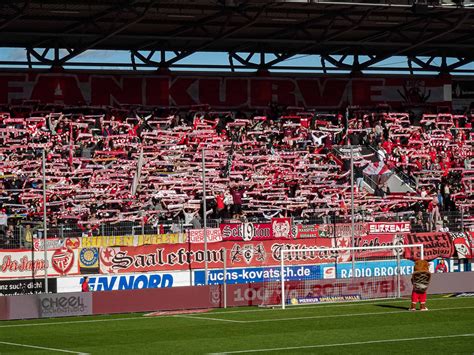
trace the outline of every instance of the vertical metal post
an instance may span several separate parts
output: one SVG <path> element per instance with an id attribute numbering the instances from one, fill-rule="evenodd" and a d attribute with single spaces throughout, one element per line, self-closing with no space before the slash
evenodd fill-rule
<path id="1" fill-rule="evenodd" d="M 400 273 L 401 269 L 400 264 L 400 253 L 399 249 L 395 249 L 395 250 L 397 257 L 397 270 L 396 274 L 397 280 L 397 298 L 400 298 L 401 296 L 401 278 Z"/>
<path id="2" fill-rule="evenodd" d="M 205 150 L 203 146 L 202 153 L 202 178 L 203 192 L 202 196 L 203 204 L 203 215 L 204 237 L 204 251 L 205 257 L 204 261 L 205 263 L 205 285 L 208 285 L 208 263 L 207 236 L 207 221 L 206 198 L 206 184 L 205 177 L 206 179 L 205 166 Z"/>
<path id="3" fill-rule="evenodd" d="M 44 247 L 43 245 L 44 251 L 44 271 L 45 293 L 49 293 L 48 284 L 48 269 L 47 246 L 47 221 L 46 198 L 46 161 L 45 150 L 43 147 L 42 156 L 42 165 L 43 199 L 43 230 Z"/>
<path id="4" fill-rule="evenodd" d="M 354 182 L 354 171 L 353 166 L 354 168 L 353 159 L 353 148 L 351 144 L 350 149 L 350 162 L 351 184 L 351 247 L 353 248 L 355 247 L 354 236 Z M 355 270 L 354 249 L 352 249 L 352 253 L 351 257 L 352 261 L 352 278 L 355 278 Z"/>
<path id="5" fill-rule="evenodd" d="M 227 308 L 227 250 L 228 249 L 224 248 L 223 263 L 223 298 L 224 308 Z"/>
<path id="6" fill-rule="evenodd" d="M 284 250 L 282 247 L 280 255 L 281 261 L 280 267 L 281 277 L 281 301 L 282 309 L 285 309 L 285 287 L 284 268 Z"/>
<path id="7" fill-rule="evenodd" d="M 14 229 L 19 231 L 18 232 L 19 243 L 22 249 L 25 246 L 26 242 L 23 237 L 23 228 L 21 225 L 17 228 Z"/>

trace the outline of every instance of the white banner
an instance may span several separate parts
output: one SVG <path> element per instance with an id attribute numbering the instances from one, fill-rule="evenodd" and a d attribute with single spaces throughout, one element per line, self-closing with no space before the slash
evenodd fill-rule
<path id="1" fill-rule="evenodd" d="M 31 251 L 19 250 L 10 250 L 0 252 L 0 279 L 23 278 L 44 277 L 45 264 L 47 264 L 48 276 L 54 276 L 75 275 L 79 274 L 78 261 L 78 250 L 65 248 L 47 251 L 47 263 L 45 263 L 44 256 L 44 252 L 38 252 L 32 253 Z"/>
<path id="2" fill-rule="evenodd" d="M 206 228 L 207 240 L 207 242 L 211 243 L 215 242 L 219 242 L 223 240 L 222 235 L 220 228 Z M 188 231 L 188 236 L 190 243 L 204 243 L 204 229 L 193 229 Z"/>
<path id="3" fill-rule="evenodd" d="M 190 286 L 191 282 L 190 273 L 187 271 L 175 272 L 141 273 L 122 275 L 89 275 L 89 285 L 92 291 L 128 290 L 151 288 L 160 288 L 186 286 Z M 57 292 L 76 292 L 81 291 L 81 284 L 84 276 L 78 277 L 63 277 L 57 279 Z"/>

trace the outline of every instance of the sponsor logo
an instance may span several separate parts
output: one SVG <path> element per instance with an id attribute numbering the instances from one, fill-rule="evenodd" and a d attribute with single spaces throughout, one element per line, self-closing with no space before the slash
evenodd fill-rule
<path id="1" fill-rule="evenodd" d="M 165 288 L 172 287 L 174 282 L 173 275 L 169 274 L 154 274 L 150 275 L 142 274 L 140 275 L 132 275 L 110 276 L 89 277 L 89 285 L 92 291 L 130 290 L 154 288 Z M 79 285 L 82 284 L 83 278 L 79 279 Z"/>
<path id="2" fill-rule="evenodd" d="M 332 279 L 336 278 L 336 268 L 333 266 L 329 266 L 331 267 L 323 267 L 323 278 L 326 279 Z"/>
<path id="3" fill-rule="evenodd" d="M 19 279 L 21 280 L 16 280 L 0 281 L 0 295 L 19 295 L 23 294 L 44 293 L 45 289 L 44 279 Z M 55 277 L 54 279 L 48 279 L 48 291 L 53 293 L 57 292 L 57 285 Z"/>
<path id="4" fill-rule="evenodd" d="M 62 248 L 56 250 L 52 256 L 52 265 L 55 271 L 62 275 L 67 274 L 71 269 L 73 265 L 74 261 L 74 252 L 70 249 L 66 248 Z"/>
<path id="5" fill-rule="evenodd" d="M 290 303 L 295 305 L 298 304 L 313 304 L 318 303 L 333 302 L 354 301 L 361 300 L 361 296 L 358 294 L 354 295 L 350 295 L 334 296 L 316 297 L 294 298 L 296 297 L 291 298 Z"/>
<path id="6" fill-rule="evenodd" d="M 221 291 L 219 286 L 217 285 L 213 285 L 211 286 L 210 287 L 210 302 L 215 306 L 219 306 L 221 301 Z"/>
<path id="7" fill-rule="evenodd" d="M 245 284 L 269 281 L 273 281 L 277 282 L 281 281 L 281 267 L 262 267 L 260 268 L 236 268 L 226 270 L 226 274 L 225 275 L 227 284 Z M 285 267 L 283 271 L 284 278 L 289 281 L 296 280 L 301 280 L 302 278 L 319 279 L 321 278 L 319 265 L 312 265 L 308 266 L 293 266 Z M 221 268 L 217 270 L 208 270 L 208 282 L 210 285 L 223 284 L 224 276 L 224 272 Z M 199 270 L 194 272 L 194 285 L 205 285 L 205 274 L 204 270 Z"/>
<path id="8" fill-rule="evenodd" d="M 81 267 L 98 267 L 99 253 L 97 248 L 82 248 L 80 252 L 79 256 Z"/>
<path id="9" fill-rule="evenodd" d="M 64 296 L 54 295 L 41 295 L 39 300 L 40 304 L 40 312 L 42 317 L 48 317 L 78 315 L 91 314 L 91 300 L 90 295 L 81 295 L 77 294 L 75 295 Z"/>

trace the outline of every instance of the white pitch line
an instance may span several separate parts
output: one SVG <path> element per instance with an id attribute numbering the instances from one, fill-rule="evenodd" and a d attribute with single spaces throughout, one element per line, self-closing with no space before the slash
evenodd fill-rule
<path id="1" fill-rule="evenodd" d="M 299 317 L 274 318 L 270 319 L 247 320 L 243 321 L 235 321 L 241 323 L 257 323 L 270 322 L 289 321 L 311 319 L 339 318 L 344 317 L 348 317 L 365 316 L 395 314 L 405 313 L 407 314 L 415 312 L 409 312 L 408 309 L 399 311 L 375 312 L 355 313 L 342 314 L 309 316 Z M 454 307 L 444 308 L 430 309 L 429 312 L 444 311 L 450 310 L 469 309 L 474 309 L 474 305 L 473 307 Z M 218 318 L 207 318 L 210 320 L 224 320 L 220 318 Z M 194 319 L 204 318 L 197 315 L 192 317 Z M 418 310 L 416 313 L 421 313 Z"/>
<path id="2" fill-rule="evenodd" d="M 0 344 L 22 347 L 37 349 L 51 351 L 59 352 L 76 354 L 83 355 L 89 355 L 89 354 L 81 352 L 72 351 L 68 350 L 53 348 L 38 346 L 23 344 L 15 343 L 0 341 Z"/>
<path id="3" fill-rule="evenodd" d="M 397 300 L 391 300 L 381 299 L 377 301 L 371 300 L 361 300 L 356 303 L 353 302 L 349 303 L 336 304 L 334 303 L 322 303 L 315 305 L 309 305 L 289 306 L 285 308 L 285 311 L 289 311 L 305 309 L 323 308 L 344 307 L 355 307 L 367 305 L 392 304 L 390 303 L 405 303 L 409 305 L 411 301 L 409 297 L 405 299 Z M 212 312 L 213 315 L 220 314 L 247 313 L 253 313 L 271 311 L 275 311 L 275 308 L 261 308 L 257 309 L 236 310 L 232 311 L 220 311 Z M 466 298 L 436 298 L 434 299 L 429 299 L 428 303 L 435 301 L 444 301 L 451 300 L 449 301 L 464 299 Z M 278 305 L 278 307 L 282 305 Z"/>
<path id="4" fill-rule="evenodd" d="M 187 318 L 201 320 L 199 319 L 208 320 L 217 321 L 235 323 L 247 323 L 247 321 L 242 321 L 225 319 L 219 318 L 206 317 L 187 315 L 175 315 L 172 317 L 181 318 Z"/>
<path id="5" fill-rule="evenodd" d="M 272 322 L 278 321 L 301 320 L 305 319 L 336 318 L 343 317 L 360 316 L 383 315 L 389 314 L 410 313 L 414 313 L 416 312 L 411 312 L 407 309 L 399 311 L 379 312 L 354 313 L 344 314 L 330 315 L 312 316 L 298 317 L 284 318 L 266 319 L 252 320 L 244 321 L 247 323 L 251 323 Z M 450 307 L 448 308 L 443 308 L 431 309 L 427 312 L 445 311 L 449 310 L 470 309 L 474 309 L 474 307 Z M 421 311 L 417 311 L 417 313 Z"/>
<path id="6" fill-rule="evenodd" d="M 0 328 L 8 328 L 38 326 L 57 325 L 70 324 L 93 323 L 115 321 L 137 320 L 142 319 L 153 319 L 153 317 L 145 317 L 140 317 L 117 318 L 100 319 L 84 320 L 75 321 L 53 322 L 28 323 L 20 324 L 0 325 Z"/>
<path id="7" fill-rule="evenodd" d="M 155 319 L 155 317 L 145 317 L 142 316 L 138 317 L 116 318 L 82 320 L 74 321 L 52 322 L 29 323 L 0 325 L 0 328 L 31 327 L 38 326 L 72 324 L 91 323 L 134 320 L 147 319 Z M 342 307 L 356 306 L 363 305 L 360 303 L 351 303 L 349 304 L 329 304 L 331 305 L 322 304 L 313 306 L 291 307 L 285 309 L 285 311 L 294 310 L 308 309 L 315 308 Z M 258 310 L 243 310 L 216 312 L 208 313 L 214 315 L 222 315 L 234 313 L 249 313 L 271 311 L 276 311 L 273 309 L 260 309 Z M 380 304 L 403 303 L 409 301 L 408 299 L 404 300 L 381 302 L 364 303 L 364 305 L 371 304 Z M 429 300 L 430 304 L 433 301 L 458 300 L 463 298 L 437 298 Z M 166 318 L 171 316 L 161 316 Z"/>
<path id="8" fill-rule="evenodd" d="M 324 344 L 303 346 L 287 347 L 274 348 L 258 349 L 245 350 L 224 352 L 218 353 L 212 353 L 209 355 L 228 354 L 246 353 L 257 352 L 265 352 L 278 351 L 295 350 L 316 348 L 333 347 L 346 346 L 361 345 L 381 343 L 403 342 L 408 341 L 425 340 L 440 339 L 449 338 L 466 337 L 470 337 L 474 336 L 473 332 L 468 334 L 460 334 L 440 336 L 421 337 L 409 338 L 387 339 L 368 341 L 342 343 Z"/>

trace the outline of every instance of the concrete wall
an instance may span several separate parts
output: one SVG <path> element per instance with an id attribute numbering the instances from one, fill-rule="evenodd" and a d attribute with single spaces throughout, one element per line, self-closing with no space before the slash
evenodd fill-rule
<path id="1" fill-rule="evenodd" d="M 198 286 L 117 291 L 78 293 L 44 294 L 0 297 L 0 320 L 54 317 L 77 315 L 103 314 L 191 309 L 203 309 L 224 307 L 224 293 L 223 286 Z M 364 279 L 344 280 L 320 280 L 310 287 L 321 296 L 336 294 L 340 291 L 344 293 L 362 293 L 370 287 L 375 287 L 379 293 L 389 286 L 384 280 L 378 287 L 375 281 Z M 474 272 L 433 274 L 429 290 L 429 294 L 434 294 L 462 292 L 474 292 Z M 227 307 L 260 305 L 266 295 L 261 283 L 249 284 L 227 285 Z M 410 294 L 409 276 L 402 279 L 402 295 Z M 353 291 L 357 284 L 358 289 Z M 288 286 L 291 289 L 291 282 Z"/>

